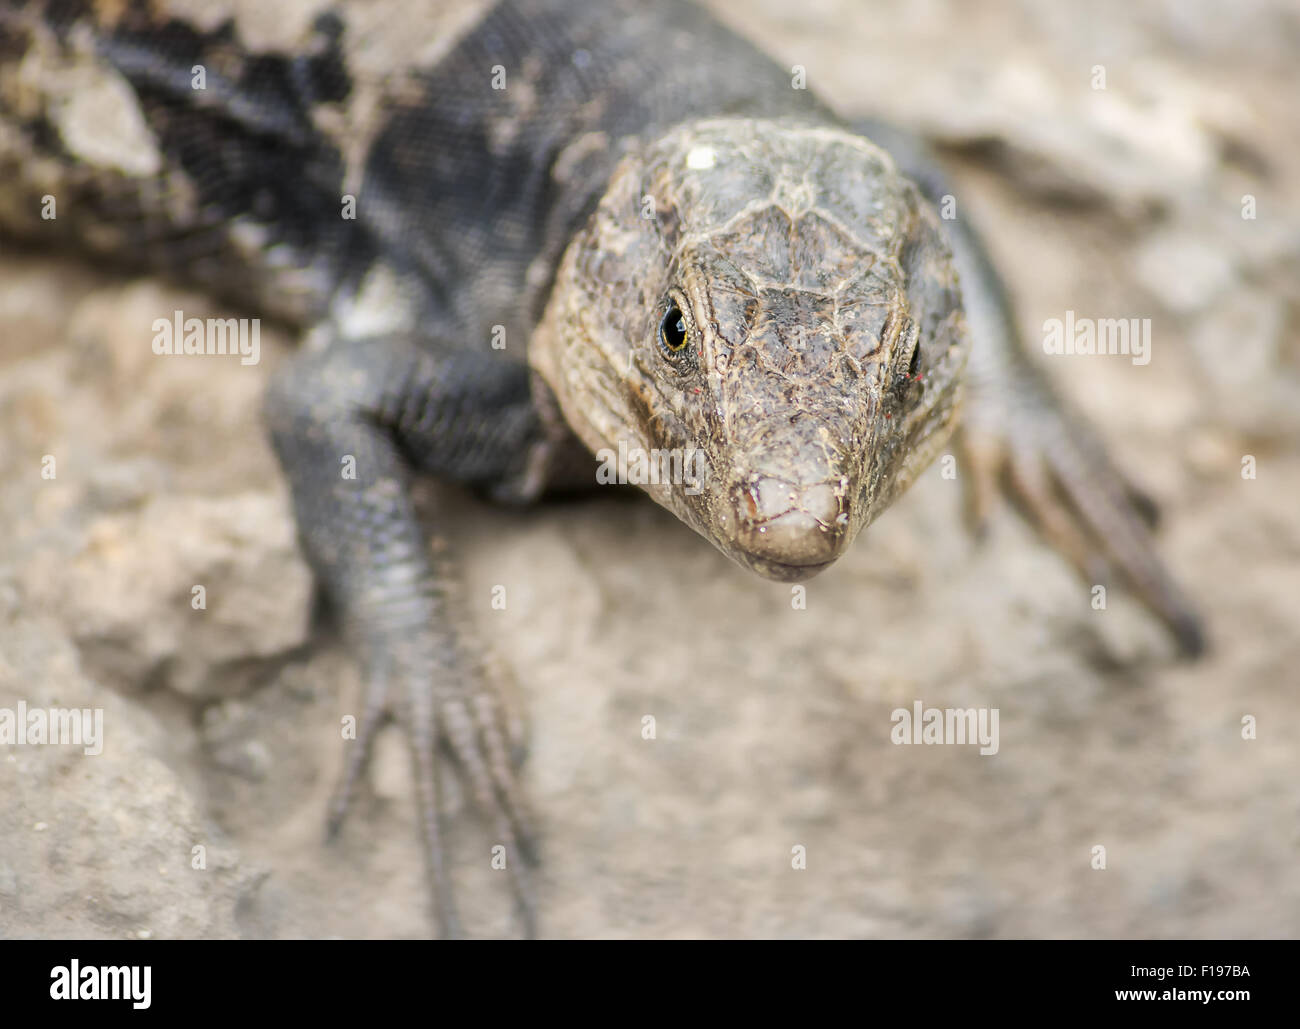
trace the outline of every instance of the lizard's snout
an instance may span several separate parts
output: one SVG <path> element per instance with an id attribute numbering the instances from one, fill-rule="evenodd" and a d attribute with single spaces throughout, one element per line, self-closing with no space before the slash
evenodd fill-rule
<path id="1" fill-rule="evenodd" d="M 734 500 L 734 544 L 757 571 L 771 578 L 790 580 L 808 578 L 838 558 L 848 542 L 849 516 L 844 498 L 829 484 L 799 485 L 771 477 L 758 477 L 737 490 Z"/>

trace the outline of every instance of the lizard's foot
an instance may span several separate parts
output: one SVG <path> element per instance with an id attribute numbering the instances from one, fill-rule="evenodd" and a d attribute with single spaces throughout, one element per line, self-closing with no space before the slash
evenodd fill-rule
<path id="1" fill-rule="evenodd" d="M 390 719 L 400 722 L 410 744 L 422 832 L 439 923 L 444 937 L 462 936 L 442 847 L 443 802 L 440 781 L 439 743 L 458 765 L 479 809 L 491 818 L 495 840 L 489 855 L 494 868 L 503 869 L 510 877 L 519 917 L 529 939 L 536 935 L 535 907 L 528 869 L 536 860 L 534 839 L 516 772 L 522 756 L 519 727 L 511 723 L 484 667 L 478 666 L 469 674 L 440 664 L 432 668 L 404 667 L 386 657 L 367 669 L 362 717 L 329 808 L 327 834 L 332 840 L 340 830 L 358 781 L 366 767 L 377 730 Z"/>
<path id="2" fill-rule="evenodd" d="M 1140 600 L 1169 628 L 1185 656 L 1199 656 L 1205 646 L 1200 617 L 1158 558 L 1151 534 L 1159 513 L 1153 501 L 1124 477 L 1113 464 L 1099 441 L 1081 424 L 1055 408 L 1035 405 L 1017 426 L 1015 417 L 991 430 L 983 426 L 963 427 L 958 438 L 965 469 L 967 519 L 977 532 L 982 531 L 996 491 L 1006 493 L 1041 535 L 1091 583 L 1105 583 L 1113 570 L 1132 588 Z"/>
<path id="3" fill-rule="evenodd" d="M 459 934 L 443 852 L 438 746 L 459 764 L 475 803 L 491 818 L 496 836 L 490 863 L 509 875 L 527 933 L 533 934 L 534 918 L 527 866 L 532 842 L 511 757 L 513 734 L 469 619 L 450 547 L 430 547 L 410 495 L 411 466 L 452 481 L 501 487 L 523 476 L 542 435 L 529 390 L 527 369 L 473 352 L 434 355 L 407 338 L 342 342 L 319 351 L 304 352 L 278 372 L 267 392 L 266 410 L 278 456 L 290 482 L 303 549 L 359 657 L 364 683 L 364 712 L 328 817 L 330 835 L 338 831 L 380 725 L 391 717 L 399 722 L 411 746 L 421 825 L 442 933 Z"/>
<path id="4" fill-rule="evenodd" d="M 996 492 L 1006 492 L 1046 539 L 1091 583 L 1103 582 L 1113 568 L 1132 587 L 1142 602 L 1168 626 L 1186 656 L 1201 654 L 1205 645 L 1199 616 L 1158 559 L 1151 535 L 1157 516 L 1156 505 L 1119 472 L 1086 422 L 1069 410 L 1040 370 L 1029 360 L 1006 289 L 978 233 L 966 218 L 944 219 L 961 283 L 972 340 L 963 421 L 957 440 L 963 459 L 967 518 L 981 532 Z M 886 146 L 898 163 L 934 204 L 941 205 L 958 192 L 947 180 L 925 141 L 909 132 L 869 119 L 857 123 L 862 134 Z"/>

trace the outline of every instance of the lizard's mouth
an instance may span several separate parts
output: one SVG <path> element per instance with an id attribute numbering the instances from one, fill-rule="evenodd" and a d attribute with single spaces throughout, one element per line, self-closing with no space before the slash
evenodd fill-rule
<path id="1" fill-rule="evenodd" d="M 796 564 L 780 562 L 750 554 L 732 555 L 736 560 L 763 577 L 774 581 L 793 583 L 807 581 L 835 563 L 835 559 L 811 564 Z"/>
<path id="2" fill-rule="evenodd" d="M 731 491 L 731 511 L 723 524 L 724 550 L 740 563 L 766 578 L 784 582 L 797 582 L 811 578 L 832 564 L 846 549 L 851 537 L 848 505 L 840 492 L 824 481 L 804 487 L 772 477 L 744 476 L 745 486 Z"/>

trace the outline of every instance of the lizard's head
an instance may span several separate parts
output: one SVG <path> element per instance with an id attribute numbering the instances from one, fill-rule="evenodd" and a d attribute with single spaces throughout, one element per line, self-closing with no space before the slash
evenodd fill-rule
<path id="1" fill-rule="evenodd" d="M 773 122 L 719 119 L 686 124 L 627 157 L 619 165 L 597 209 L 565 252 L 532 358 L 573 427 L 591 449 L 736 560 L 773 580 L 804 580 L 832 563 L 864 527 L 933 460 L 952 430 L 967 339 L 955 274 L 936 216 L 882 150 L 846 131 Z"/>

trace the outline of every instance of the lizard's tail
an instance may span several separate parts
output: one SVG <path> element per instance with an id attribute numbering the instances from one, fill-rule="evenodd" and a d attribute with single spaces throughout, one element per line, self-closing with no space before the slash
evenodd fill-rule
<path id="1" fill-rule="evenodd" d="M 358 245 L 355 224 L 341 214 L 344 163 L 339 149 L 315 125 L 320 110 L 346 96 L 350 86 L 338 47 L 337 26 L 322 18 L 301 53 L 253 53 L 243 46 L 229 24 L 206 31 L 173 17 L 155 15 L 148 4 L 84 5 L 0 0 L 0 233 L 41 246 L 68 248 L 146 271 L 162 272 L 298 322 L 310 320 L 328 298 L 337 280 L 338 255 Z"/>

